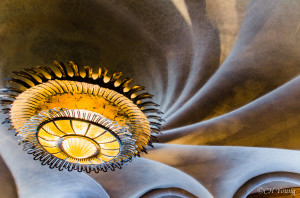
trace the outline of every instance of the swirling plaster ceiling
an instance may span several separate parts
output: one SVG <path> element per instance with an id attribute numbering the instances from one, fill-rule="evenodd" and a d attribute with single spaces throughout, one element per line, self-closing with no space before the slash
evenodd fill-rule
<path id="1" fill-rule="evenodd" d="M 120 0 L 109 1 L 93 0 L 75 1 L 59 0 L 48 1 L 0 0 L 0 69 L 1 79 L 8 77 L 11 72 L 36 65 L 48 65 L 54 59 L 62 61 L 75 60 L 79 65 L 106 66 L 112 71 L 121 71 L 134 78 L 138 84 L 145 85 L 154 96 L 154 100 L 161 105 L 165 121 L 163 135 L 159 136 L 160 142 L 148 154 L 136 159 L 122 169 L 114 172 L 87 175 L 81 173 L 51 170 L 34 161 L 17 146 L 16 139 L 3 124 L 0 132 L 1 173 L 1 189 L 1 195 L 9 197 L 129 197 L 169 195 L 181 197 L 216 197 L 221 198 L 244 197 L 254 189 L 267 181 L 276 181 L 281 173 L 288 173 L 282 180 L 296 186 L 299 182 L 300 146 L 300 87 L 300 53 L 300 0 L 227 0 L 156 0 L 142 1 Z M 267 180 L 252 179 L 265 174 L 272 174 Z M 6 86 L 5 80 L 0 80 L 0 86 Z"/>

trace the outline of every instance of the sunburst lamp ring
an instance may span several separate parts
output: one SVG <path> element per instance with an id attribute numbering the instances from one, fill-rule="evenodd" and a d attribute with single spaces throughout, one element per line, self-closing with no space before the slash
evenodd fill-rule
<path id="1" fill-rule="evenodd" d="M 1 90 L 0 100 L 3 107 L 2 113 L 10 115 L 2 124 L 11 124 L 9 130 L 14 129 L 19 137 L 19 141 L 29 153 L 34 155 L 34 159 L 42 161 L 42 165 L 48 165 L 53 168 L 83 171 L 101 171 L 112 170 L 131 160 L 135 156 L 139 156 L 139 152 L 146 152 L 146 145 L 152 146 L 152 142 L 157 139 L 151 133 L 160 133 L 162 119 L 161 112 L 157 109 L 158 105 L 149 100 L 153 96 L 143 91 L 145 87 L 137 85 L 132 86 L 133 78 L 123 78 L 121 72 L 110 75 L 105 68 L 94 69 L 88 66 L 81 67 L 71 61 L 67 65 L 54 61 L 54 65 L 46 66 L 39 66 L 18 72 L 12 72 L 16 75 L 9 80 L 11 86 Z"/>

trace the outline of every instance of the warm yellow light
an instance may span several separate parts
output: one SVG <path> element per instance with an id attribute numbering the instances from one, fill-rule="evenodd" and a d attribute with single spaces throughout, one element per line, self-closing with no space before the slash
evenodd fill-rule
<path id="1" fill-rule="evenodd" d="M 43 148 L 56 157 L 74 163 L 87 164 L 91 164 L 97 161 L 100 163 L 109 161 L 115 158 L 120 152 L 121 145 L 119 140 L 108 130 L 93 123 L 88 122 L 84 120 L 77 119 L 71 118 L 66 119 L 58 119 L 47 122 L 40 127 L 37 134 L 39 142 Z"/>
<path id="2" fill-rule="evenodd" d="M 151 132 L 149 122 L 146 116 L 131 99 L 138 96 L 135 94 L 131 94 L 130 99 L 123 95 L 113 90 L 101 87 L 98 85 L 81 82 L 64 80 L 51 80 L 47 82 L 36 86 L 27 90 L 18 96 L 18 100 L 15 101 L 11 111 L 11 116 L 12 122 L 17 130 L 30 120 L 31 116 L 36 116 L 41 111 L 45 111 L 59 107 L 63 107 L 69 109 L 82 109 L 94 112 L 100 114 L 106 118 L 114 121 L 118 123 L 118 125 L 127 129 L 133 134 L 132 138 L 136 141 L 136 150 L 139 152 L 146 146 L 150 139 Z M 87 130 L 89 124 L 80 122 L 72 121 L 72 123 L 66 123 L 70 121 L 58 120 L 52 124 L 56 126 L 63 132 L 70 135 L 74 134 L 85 135 L 95 137 L 104 131 L 97 128 L 98 132 L 94 130 Z M 51 133 L 57 129 L 52 130 L 47 132 Z M 129 86 L 126 90 L 124 91 L 130 91 Z M 107 133 L 103 136 L 110 136 Z M 110 137 L 104 138 L 109 140 Z M 24 112 L 21 114 L 18 112 Z M 51 127 L 50 125 L 46 127 Z"/>
<path id="3" fill-rule="evenodd" d="M 45 66 L 40 66 L 19 72 L 14 72 L 15 76 L 9 81 L 14 86 L 5 88 L 0 99 L 7 108 L 3 109 L 4 113 L 9 113 L 10 117 L 5 119 L 4 123 L 10 123 L 18 135 L 20 143 L 28 153 L 34 155 L 34 160 L 40 160 L 43 165 L 48 165 L 53 168 L 83 171 L 99 171 L 114 170 L 130 160 L 135 156 L 139 156 L 139 152 L 146 152 L 145 146 L 152 144 L 151 132 L 160 133 L 161 112 L 155 107 L 159 106 L 151 101 L 152 95 L 143 91 L 145 87 L 138 85 L 132 85 L 133 79 L 127 77 L 123 78 L 121 72 L 108 75 L 108 71 L 103 68 L 94 69 L 89 66 L 81 67 L 70 61 L 68 66 L 55 60 L 51 67 Z"/>
<path id="4" fill-rule="evenodd" d="M 70 156 L 75 158 L 79 158 L 82 159 L 91 157 L 96 155 L 100 152 L 100 148 L 93 140 L 80 136 L 68 136 L 62 139 L 61 146 L 63 151 Z"/>
<path id="5" fill-rule="evenodd" d="M 72 122 L 72 126 L 76 134 L 85 135 L 88 129 L 89 125 L 88 123 L 80 121 L 73 120 Z"/>

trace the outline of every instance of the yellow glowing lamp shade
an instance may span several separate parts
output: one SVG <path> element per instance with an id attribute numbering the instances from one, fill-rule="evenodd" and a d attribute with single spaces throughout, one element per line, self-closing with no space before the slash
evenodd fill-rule
<path id="1" fill-rule="evenodd" d="M 120 126 L 115 122 L 110 120 L 99 114 L 87 110 L 75 109 L 69 110 L 61 108 L 55 108 L 47 111 L 43 111 L 37 116 L 33 116 L 24 126 L 20 128 L 20 136 L 35 146 L 35 149 L 38 149 L 42 152 L 37 156 L 45 163 L 51 163 L 53 160 L 57 162 L 52 167 L 65 168 L 71 170 L 75 169 L 81 171 L 81 169 L 87 170 L 106 170 L 110 166 L 117 166 L 117 165 L 131 160 L 135 150 L 135 142 L 132 138 L 132 134 L 125 128 Z M 30 131 L 36 131 L 36 133 L 30 133 Z"/>
<path id="2" fill-rule="evenodd" d="M 60 117 L 54 119 L 47 122 L 42 123 L 38 128 L 37 136 L 40 144 L 47 152 L 58 158 L 72 163 L 91 164 L 90 159 L 96 159 L 102 162 L 108 162 L 113 159 L 117 157 L 120 152 L 121 146 L 122 146 L 120 141 L 114 133 L 110 130 L 101 126 L 90 121 L 85 120 L 81 119 L 75 119 L 71 117 Z M 83 111 L 81 112 L 90 113 L 87 111 Z"/>
<path id="3" fill-rule="evenodd" d="M 95 113 L 100 114 L 106 118 L 116 122 L 122 127 L 126 127 L 133 133 L 133 139 L 137 140 L 135 144 L 137 152 L 142 151 L 145 145 L 149 142 L 151 130 L 146 116 L 133 102 L 115 91 L 95 85 L 87 83 L 62 80 L 51 80 L 47 82 L 29 89 L 19 95 L 18 99 L 14 103 L 11 109 L 11 119 L 14 126 L 17 129 L 23 126 L 34 116 L 36 116 L 37 110 L 41 110 L 46 111 L 55 108 L 59 106 L 63 106 L 69 109 L 82 109 L 94 112 Z M 54 125 L 58 127 L 58 129 L 52 129 L 55 131 L 63 131 L 67 134 L 72 134 L 85 135 L 86 132 L 92 134 L 94 131 L 87 131 L 88 123 L 76 120 L 72 120 L 72 124 L 65 124 L 63 120 L 58 120 L 44 127 L 48 128 Z"/>
<path id="4" fill-rule="evenodd" d="M 67 64 L 55 61 L 53 65 L 39 66 L 12 73 L 15 75 L 9 80 L 10 86 L 0 90 L 0 102 L 5 108 L 1 110 L 10 116 L 1 124 L 11 124 L 10 129 L 14 129 L 19 138 L 19 142 L 27 153 L 32 154 L 35 160 L 40 160 L 42 165 L 49 165 L 50 168 L 54 168 L 89 172 L 93 171 L 97 172 L 101 171 L 114 170 L 122 165 L 141 153 L 146 151 L 146 146 L 153 146 L 152 142 L 156 140 L 154 133 L 160 133 L 161 119 L 162 112 L 157 109 L 158 105 L 151 101 L 152 95 L 144 91 L 145 87 L 138 85 L 132 85 L 133 79 L 126 77 L 120 72 L 110 73 L 104 68 L 98 67 L 80 66 L 70 60 Z"/>

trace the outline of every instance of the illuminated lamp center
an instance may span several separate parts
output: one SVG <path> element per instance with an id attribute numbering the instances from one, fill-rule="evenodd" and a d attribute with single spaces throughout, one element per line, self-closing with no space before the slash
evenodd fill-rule
<path id="1" fill-rule="evenodd" d="M 74 158 L 83 159 L 92 157 L 98 155 L 100 152 L 100 148 L 98 144 L 93 140 L 89 138 L 82 136 L 76 135 L 72 135 L 70 136 L 66 136 L 61 138 L 59 142 L 60 142 L 60 146 L 63 151 L 68 155 Z"/>

